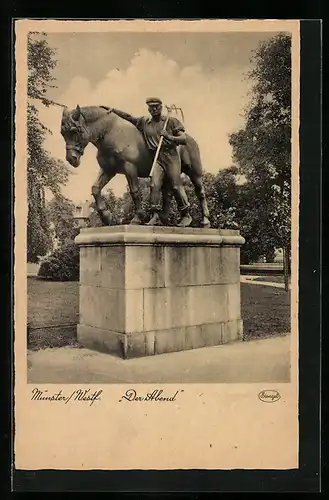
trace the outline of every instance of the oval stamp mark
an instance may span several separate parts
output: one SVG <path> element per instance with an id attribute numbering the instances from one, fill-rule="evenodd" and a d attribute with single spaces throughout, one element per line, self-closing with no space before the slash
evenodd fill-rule
<path id="1" fill-rule="evenodd" d="M 273 403 L 279 401 L 281 398 L 281 396 L 279 392 L 275 390 L 262 390 L 258 395 L 258 399 L 259 397 L 260 401 L 268 403 Z"/>

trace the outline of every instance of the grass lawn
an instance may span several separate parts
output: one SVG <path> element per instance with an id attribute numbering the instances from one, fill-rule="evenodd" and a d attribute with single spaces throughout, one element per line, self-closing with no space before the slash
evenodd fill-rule
<path id="1" fill-rule="evenodd" d="M 290 332 L 290 291 L 285 293 L 284 289 L 276 288 L 270 286 L 254 285 L 246 283 L 241 283 L 241 301 L 242 317 L 244 324 L 244 339 L 249 340 L 284 334 Z"/>
<path id="2" fill-rule="evenodd" d="M 54 282 L 46 281 L 35 278 L 28 278 L 28 321 L 31 327 L 29 349 L 36 349 L 69 345 L 79 347 L 76 338 L 76 327 L 67 327 L 43 328 L 47 325 L 65 325 L 78 323 L 79 317 L 79 282 Z M 244 322 L 244 338 L 248 340 L 277 335 L 281 335 L 290 331 L 290 292 L 268 286 L 254 285 L 246 283 L 241 283 L 241 290 L 242 318 Z"/>
<path id="3" fill-rule="evenodd" d="M 58 325 L 67 325 L 79 323 L 79 282 L 53 282 L 31 277 L 27 280 L 28 304 L 28 322 L 30 326 L 30 339 L 29 348 L 34 349 L 49 347 L 58 347 L 68 345 L 75 346 L 79 346 L 76 340 L 76 326 L 55 326 Z M 43 328 L 46 326 L 53 326 L 53 328 Z"/>

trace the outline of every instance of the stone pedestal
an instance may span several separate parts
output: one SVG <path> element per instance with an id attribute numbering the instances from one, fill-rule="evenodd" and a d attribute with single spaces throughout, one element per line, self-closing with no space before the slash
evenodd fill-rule
<path id="1" fill-rule="evenodd" d="M 78 339 L 85 347 L 127 358 L 165 353 L 217 345 L 240 340 L 242 336 L 242 326 L 240 300 L 240 247 L 244 242 L 238 231 L 228 230 L 133 226 L 115 226 L 82 229 L 75 241 L 80 246 L 80 320 L 78 326 Z"/>

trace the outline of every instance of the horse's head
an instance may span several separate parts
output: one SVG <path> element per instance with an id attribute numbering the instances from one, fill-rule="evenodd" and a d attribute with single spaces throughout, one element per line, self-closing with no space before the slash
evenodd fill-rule
<path id="1" fill-rule="evenodd" d="M 66 148 L 66 160 L 74 167 L 78 167 L 85 148 L 89 142 L 89 133 L 79 105 L 77 105 L 76 109 L 70 112 L 67 108 L 63 108 L 63 112 L 61 124 L 61 134 L 65 140 Z"/>

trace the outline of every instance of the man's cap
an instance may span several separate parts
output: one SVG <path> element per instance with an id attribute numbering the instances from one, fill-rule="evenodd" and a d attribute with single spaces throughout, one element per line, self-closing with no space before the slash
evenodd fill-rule
<path id="1" fill-rule="evenodd" d="M 146 99 L 146 104 L 162 104 L 162 103 L 161 99 L 160 99 L 156 97 L 151 97 Z"/>

